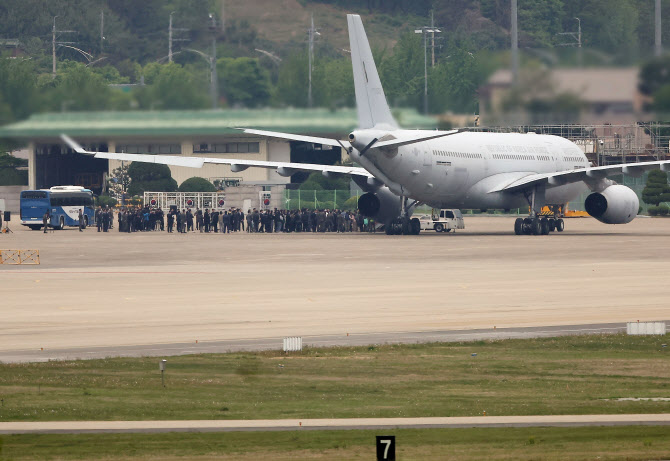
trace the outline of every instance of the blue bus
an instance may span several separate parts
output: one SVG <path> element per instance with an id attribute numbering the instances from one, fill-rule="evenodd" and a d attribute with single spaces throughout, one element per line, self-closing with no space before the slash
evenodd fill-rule
<path id="1" fill-rule="evenodd" d="M 78 226 L 78 215 L 80 208 L 84 215 L 84 225 L 95 224 L 95 216 L 93 196 L 92 191 L 78 186 L 56 186 L 49 189 L 22 191 L 20 195 L 20 217 L 21 223 L 36 231 L 42 227 L 44 213 L 48 210 L 51 217 L 49 224 L 56 229 L 62 229 L 67 226 Z"/>

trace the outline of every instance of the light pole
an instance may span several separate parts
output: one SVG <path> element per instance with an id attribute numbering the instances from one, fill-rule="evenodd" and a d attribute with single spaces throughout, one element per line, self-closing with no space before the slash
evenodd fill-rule
<path id="1" fill-rule="evenodd" d="M 582 40 L 581 23 L 580 18 L 576 17 L 575 18 L 578 23 L 578 66 L 582 68 Z"/>
<path id="2" fill-rule="evenodd" d="M 427 73 L 427 34 L 431 34 L 434 39 L 434 33 L 439 33 L 441 32 L 438 28 L 428 27 L 425 26 L 420 29 L 415 29 L 414 33 L 423 35 L 424 49 L 424 113 L 427 114 L 428 112 L 428 96 Z"/>
<path id="3" fill-rule="evenodd" d="M 212 33 L 212 53 L 210 57 L 210 65 L 211 71 L 210 94 L 212 101 L 212 108 L 217 110 L 218 106 L 218 81 L 216 65 L 216 34 L 217 30 L 215 17 L 211 12 L 209 15 L 210 20 L 210 24 L 209 28 Z"/>

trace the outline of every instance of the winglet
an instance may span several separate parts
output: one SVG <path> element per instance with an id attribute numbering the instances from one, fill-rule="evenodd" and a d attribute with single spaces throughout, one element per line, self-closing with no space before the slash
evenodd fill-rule
<path id="1" fill-rule="evenodd" d="M 92 153 L 86 151 L 83 147 L 71 138 L 65 134 L 61 134 L 60 136 L 63 141 L 71 148 L 76 152 L 82 154 L 90 154 Z"/>

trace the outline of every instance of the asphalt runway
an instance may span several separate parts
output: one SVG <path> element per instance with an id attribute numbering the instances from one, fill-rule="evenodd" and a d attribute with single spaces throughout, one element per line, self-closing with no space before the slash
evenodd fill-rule
<path id="1" fill-rule="evenodd" d="M 247 349 L 280 348 L 283 336 L 303 336 L 307 344 L 324 345 L 476 339 L 483 337 L 525 337 L 621 329 L 627 321 L 656 321 L 670 318 L 665 287 L 670 266 L 670 219 L 639 218 L 627 225 L 610 226 L 588 218 L 566 220 L 566 231 L 545 236 L 513 236 L 513 217 L 466 217 L 466 230 L 453 234 L 426 233 L 418 236 L 389 236 L 378 234 L 171 234 L 156 232 L 126 234 L 113 230 L 107 234 L 88 229 L 80 234 L 75 228 L 44 234 L 13 224 L 14 234 L 0 234 L 0 249 L 39 249 L 41 262 L 39 266 L 0 265 L 0 280 L 3 320 L 0 330 L 0 362 L 125 355 L 165 355 Z"/>

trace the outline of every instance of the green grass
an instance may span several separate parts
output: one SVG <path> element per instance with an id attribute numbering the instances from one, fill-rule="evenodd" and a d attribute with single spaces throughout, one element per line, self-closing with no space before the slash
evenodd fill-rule
<path id="1" fill-rule="evenodd" d="M 631 427 L 542 428 L 432 429 L 412 429 L 373 431 L 335 431 L 200 433 L 133 434 L 27 435 L 2 436 L 4 447 L 0 455 L 2 459 L 22 460 L 27 459 L 60 459 L 64 460 L 87 459 L 105 460 L 114 459 L 179 459 L 256 460 L 261 459 L 284 460 L 322 460 L 327 459 L 366 460 L 375 459 L 375 435 L 396 435 L 398 460 L 594 460 L 633 460 L 666 459 L 670 453 L 670 439 L 667 427 Z"/>
<path id="2" fill-rule="evenodd" d="M 352 348 L 309 349 L 298 355 L 286 356 L 280 352 L 240 353 L 168 357 L 165 388 L 161 387 L 158 358 L 134 358 L 0 365 L 0 421 L 109 420 L 219 419 L 452 416 L 503 415 L 655 413 L 670 412 L 670 402 L 619 402 L 611 399 L 622 397 L 670 397 L 670 362 L 667 348 L 660 347 L 668 337 L 631 337 L 624 335 L 597 335 L 540 339 L 406 345 L 388 345 Z"/>

